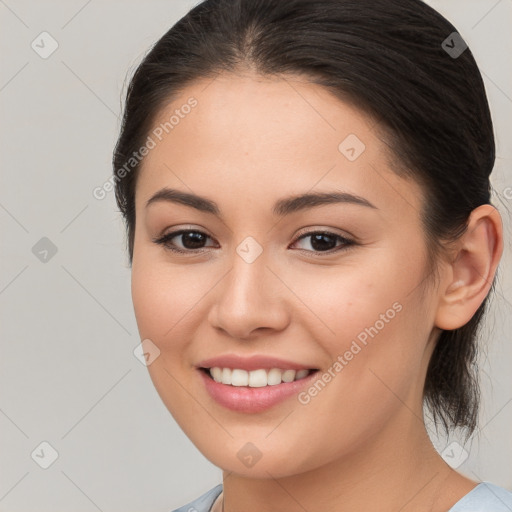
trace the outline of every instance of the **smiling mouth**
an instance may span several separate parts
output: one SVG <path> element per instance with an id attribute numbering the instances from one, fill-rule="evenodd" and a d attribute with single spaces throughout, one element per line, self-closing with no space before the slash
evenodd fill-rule
<path id="1" fill-rule="evenodd" d="M 294 370 L 292 369 L 282 370 L 278 368 L 266 369 L 258 369 L 250 371 L 234 368 L 229 368 L 213 367 L 211 368 L 200 368 L 205 374 L 215 382 L 236 387 L 262 387 L 278 385 L 284 383 L 288 383 L 304 379 L 313 373 L 319 371 L 316 369 L 308 369 Z"/>

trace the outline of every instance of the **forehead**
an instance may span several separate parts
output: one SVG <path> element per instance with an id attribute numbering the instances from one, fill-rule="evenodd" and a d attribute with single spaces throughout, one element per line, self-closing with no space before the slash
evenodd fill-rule
<path id="1" fill-rule="evenodd" d="M 158 188 L 168 186 L 209 196 L 214 192 L 221 196 L 229 191 L 231 203 L 257 198 L 273 200 L 284 195 L 332 187 L 363 195 L 375 204 L 385 200 L 396 201 L 396 194 L 417 209 L 421 201 L 421 191 L 415 183 L 398 178 L 389 168 L 389 149 L 375 128 L 375 121 L 359 110 L 338 99 L 326 89 L 301 77 L 263 77 L 255 75 L 225 75 L 193 82 L 160 111 L 149 135 L 156 145 L 143 160 L 137 187 L 137 203 L 145 203 Z"/>
<path id="2" fill-rule="evenodd" d="M 212 79 L 205 79 L 191 84 L 174 101 L 161 111 L 155 123 L 156 127 L 164 125 L 175 112 L 185 108 L 186 103 L 192 96 L 198 103 L 188 114 L 183 115 L 172 129 L 172 134 L 177 146 L 181 137 L 188 138 L 192 135 L 200 136 L 200 142 L 207 145 L 207 149 L 236 150 L 250 156 L 258 152 L 260 158 L 269 153 L 273 157 L 277 152 L 284 158 L 289 155 L 313 156 L 318 159 L 318 150 L 327 151 L 327 155 L 337 154 L 340 140 L 350 133 L 359 134 L 360 138 L 369 138 L 367 133 L 375 123 L 361 112 L 342 102 L 323 87 L 296 76 L 279 77 L 262 77 L 258 75 L 244 75 L 222 74 Z"/>

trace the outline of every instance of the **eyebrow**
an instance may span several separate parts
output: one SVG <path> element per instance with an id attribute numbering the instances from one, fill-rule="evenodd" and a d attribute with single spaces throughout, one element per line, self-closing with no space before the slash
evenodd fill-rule
<path id="1" fill-rule="evenodd" d="M 272 209 L 272 214 L 282 217 L 300 211 L 327 204 L 335 204 L 342 203 L 359 205 L 375 209 L 379 209 L 365 198 L 346 192 L 330 191 L 328 192 L 318 192 L 295 195 L 283 198 L 275 202 Z M 191 207 L 199 211 L 212 214 L 221 218 L 220 209 L 216 202 L 207 198 L 191 193 L 165 187 L 156 192 L 146 203 L 146 208 L 153 203 L 163 201 L 181 204 Z"/>

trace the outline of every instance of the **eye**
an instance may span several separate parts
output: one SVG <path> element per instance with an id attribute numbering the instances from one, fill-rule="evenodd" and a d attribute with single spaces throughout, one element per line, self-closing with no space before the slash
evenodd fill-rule
<path id="1" fill-rule="evenodd" d="M 327 253 L 332 254 L 332 253 L 348 249 L 350 246 L 355 245 L 355 241 L 334 233 L 327 231 L 312 231 L 310 232 L 304 233 L 296 239 L 292 245 L 303 240 L 310 239 L 308 245 L 313 248 L 313 254 L 314 253 Z M 336 246 L 336 241 L 340 241 L 340 245 Z M 309 252 L 312 252 L 308 249 L 305 249 Z"/>
<path id="2" fill-rule="evenodd" d="M 206 247 L 204 245 L 211 237 L 201 231 L 186 229 L 182 229 L 176 231 L 170 232 L 158 238 L 153 239 L 154 243 L 162 245 L 168 250 L 179 253 L 190 253 L 199 252 Z M 319 253 L 332 253 L 347 249 L 356 243 L 354 241 L 338 234 L 327 231 L 311 231 L 300 235 L 292 244 L 292 246 L 303 240 L 310 238 L 309 244 L 312 250 L 306 249 L 300 249 L 308 252 Z M 181 247 L 177 246 L 173 239 L 180 240 Z M 336 245 L 337 241 L 341 244 Z"/>
<path id="3" fill-rule="evenodd" d="M 185 229 L 181 229 L 173 232 L 168 233 L 159 238 L 153 239 L 153 242 L 162 245 L 166 248 L 174 252 L 185 253 L 192 253 L 198 251 L 203 248 L 204 241 L 210 237 L 201 231 Z M 173 241 L 174 237 L 181 241 L 183 248 L 177 247 Z"/>

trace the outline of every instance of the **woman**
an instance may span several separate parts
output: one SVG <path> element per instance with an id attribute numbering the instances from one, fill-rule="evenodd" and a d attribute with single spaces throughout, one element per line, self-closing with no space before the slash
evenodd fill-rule
<path id="1" fill-rule="evenodd" d="M 113 158 L 117 201 L 126 222 L 134 308 L 151 379 L 167 408 L 190 439 L 207 458 L 223 470 L 223 483 L 179 510 L 214 511 L 437 511 L 512 510 L 512 493 L 492 483 L 473 481 L 450 467 L 432 445 L 424 424 L 423 405 L 446 430 L 461 428 L 468 438 L 478 426 L 477 333 L 504 246 L 500 214 L 490 203 L 489 177 L 495 157 L 492 123 L 482 79 L 470 50 L 450 23 L 420 0 L 205 0 L 190 11 L 157 42 L 135 72 L 128 89 L 123 125 Z"/>

